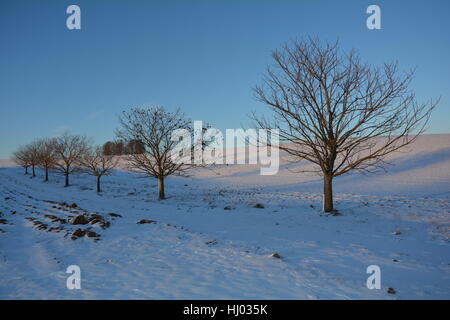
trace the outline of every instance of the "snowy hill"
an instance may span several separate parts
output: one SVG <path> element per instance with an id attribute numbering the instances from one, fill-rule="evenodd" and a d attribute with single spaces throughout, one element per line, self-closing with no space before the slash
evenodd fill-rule
<path id="1" fill-rule="evenodd" d="M 450 134 L 421 136 L 409 149 L 391 156 L 389 172 L 377 175 L 352 174 L 336 178 L 334 186 L 336 206 L 341 216 L 328 216 L 321 213 L 321 178 L 292 172 L 309 167 L 308 163 L 294 164 L 283 161 L 279 173 L 274 176 L 261 176 L 257 165 L 232 165 L 199 170 L 190 178 L 169 178 L 166 183 L 168 200 L 157 201 L 156 181 L 124 171 L 117 171 L 103 180 L 103 194 L 96 194 L 94 177 L 80 174 L 72 176 L 73 186 L 63 188 L 63 177 L 51 174 L 49 183 L 42 182 L 42 172 L 32 179 L 8 160 L 0 160 L 0 299 L 43 299 L 298 299 L 450 299 Z M 81 290 L 69 290 L 66 286 L 68 265 L 78 265 L 81 269 Z M 368 265 L 378 265 L 381 269 L 381 289 L 369 290 L 366 285 Z M 73 219 L 80 215 L 89 220 L 88 224 L 73 224 Z M 386 293 L 389 287 L 395 289 L 395 294 Z M 281 258 L 271 257 L 276 252 Z"/>

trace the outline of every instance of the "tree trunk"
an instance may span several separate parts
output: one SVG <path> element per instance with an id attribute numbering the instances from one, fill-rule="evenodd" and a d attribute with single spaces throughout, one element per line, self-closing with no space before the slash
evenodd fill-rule
<path id="1" fill-rule="evenodd" d="M 333 177 L 330 175 L 324 175 L 323 196 L 323 211 L 326 212 L 332 212 L 333 210 L 333 200 L 332 181 Z"/>
<path id="2" fill-rule="evenodd" d="M 37 176 L 35 174 L 35 167 L 33 164 L 32 169 L 32 177 L 33 177 Z"/>
<path id="3" fill-rule="evenodd" d="M 100 193 L 101 191 L 100 184 L 100 180 L 101 176 L 97 176 L 97 192 Z"/>
<path id="4" fill-rule="evenodd" d="M 69 173 L 65 173 L 65 183 L 64 187 L 68 187 L 69 185 Z"/>
<path id="5" fill-rule="evenodd" d="M 69 185 L 69 180 L 70 166 L 68 165 L 66 165 L 65 174 L 65 183 L 64 187 L 68 187 Z"/>
<path id="6" fill-rule="evenodd" d="M 48 168 L 46 165 L 45 170 L 45 177 L 44 182 L 47 182 L 48 180 Z"/>
<path id="7" fill-rule="evenodd" d="M 159 200 L 161 200 L 165 199 L 164 181 L 164 177 L 159 177 L 158 180 L 158 186 L 159 196 Z"/>
<path id="8" fill-rule="evenodd" d="M 26 166 L 25 168 L 24 166 L 25 172 L 25 173 L 23 174 L 28 175 L 28 166 Z"/>

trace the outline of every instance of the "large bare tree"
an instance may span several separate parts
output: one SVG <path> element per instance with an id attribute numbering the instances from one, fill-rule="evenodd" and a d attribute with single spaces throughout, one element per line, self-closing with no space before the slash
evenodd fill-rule
<path id="1" fill-rule="evenodd" d="M 269 107 L 274 116 L 270 118 L 252 115 L 258 126 L 262 128 L 280 128 L 280 148 L 297 160 L 305 159 L 316 165 L 317 172 L 323 176 L 324 212 L 334 212 L 332 186 L 333 178 L 354 170 L 372 172 L 386 164 L 385 156 L 413 142 L 419 134 L 423 133 L 431 113 L 437 102 L 418 103 L 410 87 L 414 72 L 400 72 L 397 63 L 387 63 L 380 67 L 374 67 L 362 62 L 355 50 L 345 53 L 341 52 L 338 43 L 323 43 L 315 39 L 307 39 L 287 44 L 272 54 L 274 64 L 268 67 L 261 86 L 257 86 L 254 91 L 257 99 Z"/>
<path id="2" fill-rule="evenodd" d="M 86 155 L 80 158 L 79 163 L 82 168 L 89 174 L 96 177 L 97 183 L 97 193 L 101 192 L 101 178 L 110 174 L 113 170 L 118 164 L 119 158 L 116 156 L 103 154 L 103 148 L 100 146 L 91 149 Z"/>
<path id="3" fill-rule="evenodd" d="M 144 149 L 142 153 L 132 153 L 125 156 L 128 161 L 128 165 L 131 170 L 143 173 L 158 180 L 158 191 L 160 200 L 165 199 L 165 191 L 164 184 L 165 178 L 171 175 L 186 175 L 186 171 L 195 165 L 185 162 L 173 161 L 172 152 L 178 142 L 171 139 L 173 130 L 182 129 L 190 130 L 190 123 L 180 111 L 170 112 L 161 107 L 152 107 L 150 108 L 134 108 L 128 111 L 124 111 L 119 118 L 120 128 L 115 131 L 118 138 L 126 142 L 135 141 L 140 141 L 141 145 Z"/>
<path id="4" fill-rule="evenodd" d="M 59 172 L 65 176 L 65 187 L 69 187 L 69 175 L 75 171 L 79 170 L 79 160 L 89 152 L 90 144 L 88 140 L 85 136 L 77 135 L 72 135 L 68 133 L 65 133 L 55 139 L 55 151 L 57 159 L 55 167 Z"/>

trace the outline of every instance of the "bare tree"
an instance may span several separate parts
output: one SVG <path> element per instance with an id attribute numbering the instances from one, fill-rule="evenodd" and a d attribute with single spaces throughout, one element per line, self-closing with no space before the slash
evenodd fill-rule
<path id="1" fill-rule="evenodd" d="M 79 163 L 80 159 L 88 153 L 90 144 L 88 140 L 85 136 L 76 135 L 72 135 L 65 133 L 55 139 L 55 151 L 57 159 L 57 162 L 55 163 L 55 167 L 59 172 L 65 176 L 65 187 L 69 187 L 69 175 L 75 171 L 79 170 Z"/>
<path id="2" fill-rule="evenodd" d="M 101 146 L 91 149 L 88 154 L 82 157 L 79 161 L 80 166 L 84 168 L 87 173 L 91 175 L 96 177 L 97 181 L 97 193 L 101 192 L 101 178 L 110 174 L 113 170 L 118 164 L 119 158 L 112 155 L 107 155 L 103 154 L 103 148 Z"/>
<path id="3" fill-rule="evenodd" d="M 15 153 L 14 151 L 13 157 L 14 161 L 19 165 L 25 169 L 24 174 L 27 175 L 28 173 L 28 168 L 31 166 L 29 154 L 25 146 L 21 146 Z"/>
<path id="4" fill-rule="evenodd" d="M 287 44 L 280 50 L 273 52 L 274 65 L 268 67 L 261 86 L 255 87 L 255 94 L 257 99 L 267 105 L 274 115 L 272 120 L 252 115 L 258 126 L 262 128 L 280 128 L 280 148 L 298 160 L 305 159 L 316 165 L 317 172 L 323 176 L 324 212 L 333 212 L 333 201 L 332 184 L 333 178 L 344 174 L 352 170 L 371 172 L 386 165 L 385 156 L 413 142 L 419 134 L 423 133 L 432 111 L 438 102 L 417 103 L 413 92 L 409 88 L 414 72 L 400 73 L 396 63 L 389 63 L 377 68 L 361 62 L 357 52 L 341 53 L 337 42 L 324 44 L 314 39 L 308 39 Z"/>
<path id="5" fill-rule="evenodd" d="M 30 143 L 25 146 L 25 150 L 29 163 L 29 164 L 32 169 L 32 177 L 36 177 L 35 169 L 39 164 L 40 159 L 39 158 L 39 143 L 37 140 Z"/>
<path id="6" fill-rule="evenodd" d="M 172 112 L 167 111 L 162 107 L 156 107 L 152 108 L 134 108 L 129 111 L 124 111 L 119 119 L 120 128 L 116 132 L 117 137 L 126 142 L 139 140 L 144 148 L 143 153 L 132 153 L 126 156 L 128 161 L 128 165 L 131 170 L 143 173 L 158 180 L 159 200 L 165 199 L 165 193 L 164 182 L 165 178 L 171 175 L 186 175 L 186 170 L 196 165 L 175 161 L 174 162 L 171 156 L 173 150 L 178 142 L 170 140 L 173 130 L 180 129 L 191 130 L 189 122 L 179 110 Z"/>
<path id="7" fill-rule="evenodd" d="M 39 166 L 45 171 L 45 176 L 44 181 L 48 181 L 48 177 L 49 169 L 54 168 L 57 162 L 56 148 L 56 139 L 52 138 L 44 138 L 36 142 L 38 151 Z"/>

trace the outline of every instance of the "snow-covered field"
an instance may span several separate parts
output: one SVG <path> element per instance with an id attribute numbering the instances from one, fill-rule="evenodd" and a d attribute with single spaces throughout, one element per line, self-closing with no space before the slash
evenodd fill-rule
<path id="1" fill-rule="evenodd" d="M 170 177 L 166 183 L 167 201 L 156 201 L 156 181 L 125 171 L 118 171 L 103 180 L 104 193 L 96 195 L 94 178 L 85 174 L 72 175 L 72 187 L 63 188 L 63 177 L 52 174 L 48 183 L 42 182 L 42 171 L 33 180 L 8 161 L 0 161 L 0 299 L 303 299 L 450 299 L 450 135 L 427 135 L 421 137 L 407 152 L 394 154 L 390 159 L 394 165 L 386 174 L 364 176 L 357 173 L 337 178 L 334 185 L 336 207 L 342 215 L 330 216 L 321 213 L 321 180 L 315 176 L 292 173 L 300 165 L 283 163 L 277 176 L 260 176 L 258 167 L 253 165 L 232 165 L 213 169 L 202 169 L 190 178 Z M 66 267 L 77 264 L 81 269 L 81 290 L 68 290 Z M 381 290 L 368 290 L 366 267 L 377 264 L 381 269 Z M 71 225 L 69 217 L 81 215 L 99 220 L 97 224 Z M 78 227 L 98 233 L 72 240 L 72 234 Z M 141 219 L 153 220 L 152 223 L 136 224 Z M 281 258 L 272 257 L 273 252 L 279 254 Z M 386 293 L 392 287 L 396 294 Z M 264 208 L 255 208 L 255 204 L 261 204 Z"/>

